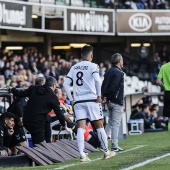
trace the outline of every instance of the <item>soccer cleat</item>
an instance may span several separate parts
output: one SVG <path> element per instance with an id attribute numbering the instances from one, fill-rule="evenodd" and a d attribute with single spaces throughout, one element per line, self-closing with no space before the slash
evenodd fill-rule
<path id="1" fill-rule="evenodd" d="M 92 160 L 87 156 L 80 156 L 80 161 L 83 162 L 90 162 Z"/>
<path id="2" fill-rule="evenodd" d="M 108 159 L 116 155 L 117 154 L 113 151 L 109 151 L 109 153 L 107 155 L 105 152 L 104 157 L 104 159 Z"/>
<path id="3" fill-rule="evenodd" d="M 114 147 L 110 149 L 112 150 L 110 151 L 119 152 L 124 151 L 122 148 L 118 147 Z"/>

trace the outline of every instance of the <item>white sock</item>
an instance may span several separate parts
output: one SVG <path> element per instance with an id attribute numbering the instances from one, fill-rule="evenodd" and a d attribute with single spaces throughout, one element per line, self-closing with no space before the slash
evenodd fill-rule
<path id="1" fill-rule="evenodd" d="M 107 136 L 105 132 L 104 128 L 101 128 L 97 129 L 97 131 L 98 137 L 101 143 L 102 148 L 107 155 L 109 153 L 108 148 L 108 143 Z"/>
<path id="2" fill-rule="evenodd" d="M 82 128 L 78 128 L 77 133 L 77 142 L 79 151 L 81 156 L 86 156 L 86 154 L 84 152 L 84 136 L 85 130 Z"/>

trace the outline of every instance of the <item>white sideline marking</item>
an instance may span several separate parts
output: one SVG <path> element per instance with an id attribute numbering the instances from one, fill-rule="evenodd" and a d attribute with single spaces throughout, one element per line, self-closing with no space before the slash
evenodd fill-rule
<path id="1" fill-rule="evenodd" d="M 154 161 L 158 160 L 162 158 L 164 158 L 168 156 L 170 156 L 170 153 L 154 158 L 140 163 L 129 167 L 121 170 L 132 170 L 132 169 L 140 167 L 150 163 Z"/>
<path id="2" fill-rule="evenodd" d="M 46 169 L 49 170 L 57 170 L 64 169 L 70 167 L 71 167 L 82 164 L 89 163 L 91 162 L 83 162 L 84 163 L 80 163 L 74 164 L 64 165 L 60 167 L 51 169 Z M 125 152 L 127 152 L 141 148 L 147 146 L 145 145 L 142 145 L 135 147 L 124 151 L 117 154 L 127 153 Z M 90 161 L 93 162 L 94 162 L 98 160 L 104 159 L 102 158 L 104 157 L 100 158 L 97 158 Z"/>

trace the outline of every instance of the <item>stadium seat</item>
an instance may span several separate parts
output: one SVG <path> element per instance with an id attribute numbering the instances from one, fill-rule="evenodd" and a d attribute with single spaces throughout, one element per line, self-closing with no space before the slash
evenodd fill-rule
<path id="1" fill-rule="evenodd" d="M 39 0 L 28 0 L 28 2 L 35 3 L 39 3 L 41 1 Z"/>
<path id="2" fill-rule="evenodd" d="M 53 128 L 56 124 L 57 125 L 61 123 L 57 120 L 53 122 L 51 124 L 51 131 L 52 137 L 55 135 L 57 135 L 58 140 L 59 139 L 59 135 L 62 135 L 69 134 L 71 138 L 72 141 L 73 139 L 73 131 L 71 130 L 72 129 L 67 127 L 67 125 L 65 130 L 60 130 L 62 131 L 58 130 L 53 130 L 52 126 Z"/>
<path id="3" fill-rule="evenodd" d="M 71 0 L 71 7 L 72 6 L 78 6 L 83 7 L 83 5 L 84 5 L 82 0 Z M 66 4 L 69 5 L 70 1 L 70 0 L 65 0 Z"/>
<path id="4" fill-rule="evenodd" d="M 55 4 L 55 0 L 41 0 L 41 3 L 46 4 Z"/>
<path id="5" fill-rule="evenodd" d="M 130 129 L 129 134 L 132 135 L 142 134 L 144 131 L 144 120 L 142 119 L 136 119 L 134 120 L 130 119 L 128 123 L 130 124 Z"/>

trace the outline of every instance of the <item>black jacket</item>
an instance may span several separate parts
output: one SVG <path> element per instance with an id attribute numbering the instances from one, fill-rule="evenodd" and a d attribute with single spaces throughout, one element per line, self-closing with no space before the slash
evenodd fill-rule
<path id="1" fill-rule="evenodd" d="M 51 89 L 51 88 L 45 85 L 43 86 L 31 86 L 27 89 L 24 91 L 19 91 L 13 87 L 12 92 L 15 96 L 24 97 L 29 97 L 29 102 L 28 100 L 26 107 L 25 105 L 24 112 L 23 121 L 25 122 L 29 122 L 39 124 L 45 124 L 47 119 L 47 114 L 53 109 L 62 126 L 65 126 L 65 122 L 64 115 L 61 113 L 58 99 L 57 97 Z"/>
<path id="2" fill-rule="evenodd" d="M 3 150 L 4 150 L 8 151 L 9 143 L 10 145 L 11 136 L 8 135 L 7 129 L 4 125 L 4 123 L 1 119 L 0 117 L 0 151 Z"/>
<path id="3" fill-rule="evenodd" d="M 24 108 L 26 105 L 29 99 L 28 97 L 21 97 L 23 98 L 17 97 L 13 102 L 9 108 L 8 107 L 7 111 L 13 113 L 15 116 L 15 125 L 17 125 L 19 121 L 19 118 L 22 117 L 23 117 L 24 113 Z"/>
<path id="4" fill-rule="evenodd" d="M 121 105 L 123 105 L 124 91 L 124 75 L 123 70 L 116 66 L 114 66 L 111 68 L 105 73 L 104 78 L 102 85 L 102 95 L 103 97 L 107 97 L 108 100 L 114 103 Z"/>

